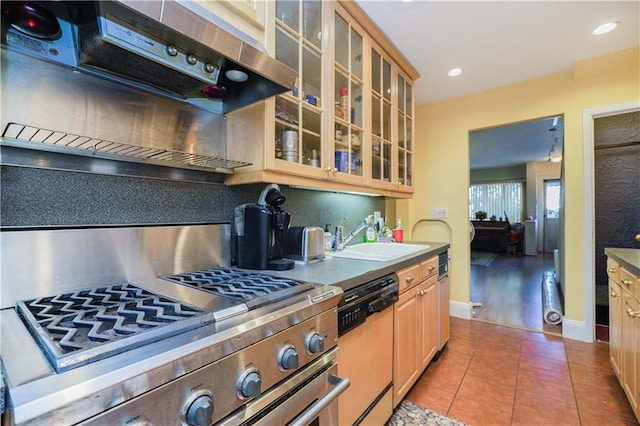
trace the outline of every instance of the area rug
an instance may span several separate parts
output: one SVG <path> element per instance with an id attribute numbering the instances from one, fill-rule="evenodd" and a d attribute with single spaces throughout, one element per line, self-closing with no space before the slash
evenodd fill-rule
<path id="1" fill-rule="evenodd" d="M 471 254 L 471 265 L 482 266 L 489 266 L 497 256 L 495 253 L 488 252 L 472 251 Z"/>
<path id="2" fill-rule="evenodd" d="M 395 410 L 391 418 L 387 424 L 387 426 L 421 426 L 426 425 L 459 426 L 466 426 L 466 424 L 447 417 L 440 414 L 414 404 L 404 399 Z"/>

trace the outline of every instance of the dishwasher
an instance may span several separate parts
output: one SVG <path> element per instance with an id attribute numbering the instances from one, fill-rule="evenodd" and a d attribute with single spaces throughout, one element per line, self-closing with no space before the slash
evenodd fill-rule
<path id="1" fill-rule="evenodd" d="M 397 274 L 393 273 L 345 291 L 338 307 L 338 345 L 340 349 L 338 357 L 338 374 L 351 380 L 351 386 L 338 398 L 339 425 L 385 424 L 393 413 L 393 309 L 386 309 L 392 307 L 399 297 L 399 283 Z"/>

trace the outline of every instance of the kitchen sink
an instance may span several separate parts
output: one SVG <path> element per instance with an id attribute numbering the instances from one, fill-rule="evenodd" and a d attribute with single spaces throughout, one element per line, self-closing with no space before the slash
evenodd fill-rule
<path id="1" fill-rule="evenodd" d="M 375 261 L 390 261 L 425 250 L 431 246 L 427 245 L 409 244 L 399 243 L 363 243 L 346 246 L 342 251 L 331 252 L 331 256 L 338 258 L 344 258 L 364 260 Z"/>

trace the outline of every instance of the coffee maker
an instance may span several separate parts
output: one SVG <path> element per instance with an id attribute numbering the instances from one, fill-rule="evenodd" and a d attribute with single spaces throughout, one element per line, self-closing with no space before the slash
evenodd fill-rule
<path id="1" fill-rule="evenodd" d="M 234 244 L 233 250 L 236 265 L 240 268 L 267 270 L 286 270 L 294 268 L 295 264 L 293 260 L 283 258 L 285 233 L 290 225 L 290 215 L 279 208 L 286 200 L 285 196 L 281 193 L 277 184 L 270 184 L 261 193 L 257 204 L 250 203 L 237 206 L 234 210 L 233 236 Z"/>

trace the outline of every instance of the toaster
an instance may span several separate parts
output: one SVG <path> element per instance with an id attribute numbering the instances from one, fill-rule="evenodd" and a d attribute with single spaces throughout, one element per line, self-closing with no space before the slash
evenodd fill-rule
<path id="1" fill-rule="evenodd" d="M 324 259 L 324 233 L 321 227 L 314 226 L 306 226 L 302 227 L 290 227 L 286 232 L 284 248 L 284 257 L 305 263 L 315 260 L 319 260 Z"/>

